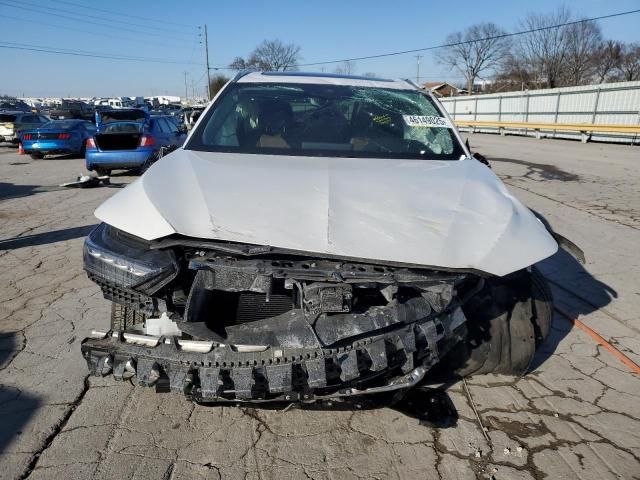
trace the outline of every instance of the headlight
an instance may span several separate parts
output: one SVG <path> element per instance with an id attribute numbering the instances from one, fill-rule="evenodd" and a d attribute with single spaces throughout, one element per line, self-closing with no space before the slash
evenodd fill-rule
<path id="1" fill-rule="evenodd" d="M 84 269 L 98 280 L 106 281 L 111 284 L 140 292 L 150 296 L 176 277 L 179 268 L 173 251 L 167 250 L 150 250 L 148 242 L 125 233 L 103 223 L 93 230 L 86 239 L 84 245 Z"/>

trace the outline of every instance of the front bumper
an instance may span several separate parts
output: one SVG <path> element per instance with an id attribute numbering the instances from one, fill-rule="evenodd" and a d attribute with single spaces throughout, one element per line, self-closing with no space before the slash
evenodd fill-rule
<path id="1" fill-rule="evenodd" d="M 207 342 L 129 333 L 92 332 L 92 336 L 83 341 L 81 348 L 91 374 L 97 376 L 113 375 L 118 380 L 133 378 L 142 386 L 156 386 L 158 390 L 168 387 L 172 392 L 181 393 L 196 401 L 205 402 L 248 402 L 303 401 L 376 393 L 412 387 L 421 380 L 429 370 L 449 348 L 451 337 L 457 336 L 437 318 L 408 325 L 337 348 L 300 348 L 237 346 Z"/>

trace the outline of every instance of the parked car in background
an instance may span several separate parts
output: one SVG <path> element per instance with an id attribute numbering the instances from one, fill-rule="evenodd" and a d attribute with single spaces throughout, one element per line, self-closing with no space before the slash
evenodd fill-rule
<path id="1" fill-rule="evenodd" d="M 19 141 L 20 135 L 23 131 L 36 128 L 50 121 L 50 119 L 42 114 L 34 113 L 17 112 L 0 112 L 0 141 L 3 141 L 17 144 Z"/>
<path id="2" fill-rule="evenodd" d="M 21 135 L 21 141 L 25 152 L 35 159 L 44 158 L 45 155 L 54 154 L 78 154 L 84 158 L 87 139 L 92 137 L 96 132 L 96 127 L 90 122 L 86 120 L 71 120 L 56 120 L 50 121 L 35 129 L 24 131 Z"/>
<path id="3" fill-rule="evenodd" d="M 194 106 L 192 107 L 188 107 L 183 110 L 182 119 L 186 129 L 190 131 L 204 111 L 206 106 Z"/>
<path id="4" fill-rule="evenodd" d="M 96 112 L 97 133 L 87 140 L 86 156 L 86 166 L 88 170 L 95 171 L 100 175 L 108 175 L 112 170 L 145 169 L 163 155 L 165 151 L 181 146 L 187 136 L 180 131 L 170 117 L 151 115 L 141 109 L 119 109 L 110 111 Z"/>
<path id="5" fill-rule="evenodd" d="M 31 112 L 36 110 L 24 102 L 20 100 L 14 99 L 4 99 L 0 101 L 0 111 L 4 110 L 8 111 Z"/>
<path id="6" fill-rule="evenodd" d="M 183 110 L 181 105 L 171 104 L 165 105 L 160 105 L 152 111 L 159 114 L 170 115 L 174 116 L 175 115 L 179 116 Z"/>
<path id="7" fill-rule="evenodd" d="M 50 119 L 79 119 L 91 121 L 93 120 L 94 112 L 94 108 L 85 102 L 79 101 L 63 100 L 61 103 L 56 105 L 50 109 L 49 113 Z"/>

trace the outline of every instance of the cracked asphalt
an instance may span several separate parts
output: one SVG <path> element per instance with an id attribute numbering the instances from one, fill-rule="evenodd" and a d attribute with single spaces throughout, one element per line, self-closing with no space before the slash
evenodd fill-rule
<path id="1" fill-rule="evenodd" d="M 198 406 L 175 394 L 162 394 L 108 378 L 88 378 L 79 343 L 94 328 L 108 327 L 109 305 L 82 271 L 81 253 L 83 238 L 96 222 L 92 210 L 134 177 L 115 176 L 111 188 L 61 189 L 56 186 L 83 172 L 83 159 L 32 160 L 8 147 L 0 147 L 0 478 L 61 479 L 180 479 L 345 478 L 548 479 L 569 478 L 599 479 L 640 478 L 640 379 L 595 341 L 560 315 L 555 318 L 551 335 L 536 358 L 530 374 L 518 380 L 497 376 L 476 377 L 466 380 L 473 405 L 462 382 L 448 386 L 445 393 L 455 408 L 439 426 L 391 408 L 292 408 L 288 410 Z M 487 156 L 515 196 L 545 216 L 556 230 L 583 248 L 588 262 L 583 266 L 563 252 L 539 264 L 552 283 L 556 303 L 594 329 L 634 361 L 640 364 L 640 284 L 638 248 L 640 244 L 640 147 L 483 135 L 470 135 L 471 147 Z M 477 408 L 483 430 L 472 408 Z"/>

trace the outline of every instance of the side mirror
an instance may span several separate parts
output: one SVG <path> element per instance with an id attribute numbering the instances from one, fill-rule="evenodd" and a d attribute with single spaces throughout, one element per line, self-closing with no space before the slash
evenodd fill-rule
<path id="1" fill-rule="evenodd" d="M 468 137 L 465 141 L 465 145 L 473 158 L 483 164 L 490 168 L 492 168 L 491 167 L 486 157 L 481 154 L 477 152 L 472 152 L 470 147 Z"/>
<path id="2" fill-rule="evenodd" d="M 477 152 L 473 152 L 472 155 L 473 158 L 483 164 L 490 168 L 492 167 L 486 157 L 481 154 Z"/>

